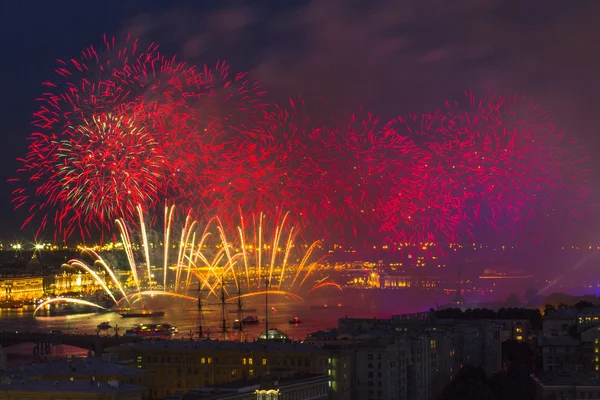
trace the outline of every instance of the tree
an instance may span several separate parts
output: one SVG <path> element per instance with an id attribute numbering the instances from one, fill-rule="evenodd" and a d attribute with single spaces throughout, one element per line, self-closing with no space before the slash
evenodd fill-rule
<path id="1" fill-rule="evenodd" d="M 482 369 L 469 366 L 464 366 L 459 372 L 454 380 L 445 387 L 438 399 L 441 400 L 498 400 L 494 393 L 492 387 L 486 378 Z"/>
<path id="2" fill-rule="evenodd" d="M 523 342 L 514 340 L 508 340 L 502 343 L 502 359 L 505 370 L 513 372 L 523 371 L 527 374 L 533 372 L 533 354 L 529 345 Z"/>
<path id="3" fill-rule="evenodd" d="M 553 304 L 546 304 L 544 310 L 544 316 L 548 316 L 551 313 L 557 310 L 556 309 Z"/>
<path id="4" fill-rule="evenodd" d="M 579 301 L 573 306 L 578 309 L 590 308 L 594 308 L 595 306 L 594 304 L 588 301 L 582 300 L 580 301 Z"/>

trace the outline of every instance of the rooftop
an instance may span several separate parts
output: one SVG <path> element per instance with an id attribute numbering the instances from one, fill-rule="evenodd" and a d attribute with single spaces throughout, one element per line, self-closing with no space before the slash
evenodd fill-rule
<path id="1" fill-rule="evenodd" d="M 92 382 L 88 380 L 73 380 L 75 381 L 65 380 L 58 381 L 52 380 L 31 380 L 9 379 L 3 379 L 0 383 L 0 390 L 4 391 L 9 390 L 37 391 L 48 392 L 93 392 L 112 393 L 135 392 L 145 391 L 145 387 L 121 384 L 112 386 L 107 383 L 98 381 Z"/>
<path id="2" fill-rule="evenodd" d="M 574 346 L 572 347 L 578 346 L 581 344 L 580 340 L 570 336 L 541 336 L 538 340 L 538 344 L 540 347 L 547 346 Z"/>
<path id="3" fill-rule="evenodd" d="M 119 365 L 108 363 L 96 358 L 87 358 L 85 359 L 59 360 L 36 364 L 28 365 L 23 371 L 24 374 L 31 376 L 36 376 L 63 374 L 72 374 L 73 376 L 82 375 L 91 375 L 95 374 L 102 375 L 116 375 L 120 376 L 128 374 L 136 375 L 144 372 L 137 369 L 124 367 Z"/>
<path id="4" fill-rule="evenodd" d="M 211 340 L 150 340 L 137 343 L 131 343 L 106 349 L 105 352 L 120 351 L 129 349 L 138 351 L 151 350 L 174 350 L 181 351 L 185 350 L 196 351 L 225 351 L 254 352 L 265 351 L 265 344 L 270 352 L 289 353 L 310 353 L 325 354 L 324 350 L 314 345 L 295 342 L 266 341 L 256 342 L 223 341 Z"/>
<path id="5" fill-rule="evenodd" d="M 265 389 L 265 383 L 268 388 L 284 388 L 292 385 L 308 383 L 312 381 L 320 381 L 329 379 L 327 375 L 315 374 L 299 374 L 290 377 L 282 378 L 275 378 L 269 383 L 265 382 L 264 378 L 259 378 L 240 380 L 217 386 L 193 389 L 188 393 L 180 396 L 179 399 L 184 400 L 191 400 L 208 398 L 215 400 L 222 398 L 227 398 L 235 394 L 250 393 L 262 388 Z"/>
<path id="6" fill-rule="evenodd" d="M 600 388 L 600 380 L 595 378 L 595 376 L 591 374 L 587 374 L 583 372 L 565 373 L 547 372 L 534 374 L 533 378 L 539 385 L 550 387 L 567 387 L 572 389 L 574 385 L 581 387 L 593 387 L 597 389 Z"/>

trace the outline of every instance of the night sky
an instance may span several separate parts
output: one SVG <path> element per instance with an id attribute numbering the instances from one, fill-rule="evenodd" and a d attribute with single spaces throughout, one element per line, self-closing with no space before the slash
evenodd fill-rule
<path id="1" fill-rule="evenodd" d="M 411 112 L 426 112 L 443 105 L 444 100 L 460 98 L 465 90 L 525 93 L 533 97 L 556 118 L 562 127 L 577 133 L 597 165 L 600 161 L 600 140 L 597 129 L 600 59 L 598 50 L 600 2 L 595 0 L 571 2 L 547 0 L 534 1 L 480 0 L 392 0 L 336 1 L 332 0 L 227 2 L 223 1 L 158 1 L 140 0 L 91 2 L 90 1 L 1 1 L 0 9 L 3 91 L 0 108 L 3 141 L 0 147 L 0 238 L 28 237 L 29 232 L 18 232 L 25 213 L 12 211 L 11 192 L 15 185 L 7 182 L 19 165 L 15 159 L 25 154 L 32 113 L 36 107 L 35 97 L 43 90 L 40 83 L 53 77 L 56 59 L 76 56 L 89 44 L 101 46 L 103 33 L 122 37 L 128 33 L 141 37 L 144 42 L 158 41 L 163 52 L 174 53 L 193 64 L 213 64 L 220 59 L 229 61 L 235 70 L 251 72 L 276 101 L 298 93 L 307 96 L 322 94 L 341 108 L 351 111 L 363 105 L 385 119 Z M 582 232 L 582 241 L 590 238 L 590 232 Z"/>

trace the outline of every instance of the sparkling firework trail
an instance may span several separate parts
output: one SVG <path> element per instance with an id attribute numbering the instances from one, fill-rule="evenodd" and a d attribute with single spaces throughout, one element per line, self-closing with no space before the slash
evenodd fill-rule
<path id="1" fill-rule="evenodd" d="M 27 208 L 29 215 L 24 225 L 39 221 L 38 236 L 52 220 L 55 230 L 55 242 L 59 233 L 64 241 L 77 230 L 83 239 L 90 235 L 90 228 L 104 229 L 118 216 L 130 217 L 136 214 L 135 205 L 154 206 L 165 195 L 180 196 L 180 188 L 189 186 L 189 180 L 195 179 L 195 158 L 185 151 L 196 124 L 195 117 L 189 106 L 196 104 L 199 97 L 198 72 L 159 53 L 154 43 L 145 49 L 139 48 L 137 39 L 129 38 L 118 46 L 114 40 L 105 37 L 104 49 L 98 51 L 90 45 L 79 57 L 64 61 L 60 60 L 55 80 L 43 83 L 46 91 L 37 99 L 41 105 L 34 115 L 34 128 L 28 153 L 21 161 L 23 165 L 18 172 L 27 175 L 27 179 L 16 179 L 23 185 L 13 192 L 15 207 Z"/>
<path id="2" fill-rule="evenodd" d="M 107 275 L 109 279 L 104 278 L 85 262 L 81 260 L 70 260 L 69 264 L 90 274 L 97 283 L 108 295 L 117 307 L 124 301 L 133 304 L 143 297 L 165 296 L 191 300 L 198 299 L 188 294 L 194 282 L 216 299 L 220 297 L 218 289 L 223 285 L 225 290 L 233 291 L 245 297 L 260 293 L 262 278 L 269 279 L 274 289 L 271 294 L 283 295 L 296 300 L 302 300 L 299 294 L 305 284 L 313 275 L 322 258 L 309 263 L 311 257 L 321 243 L 315 242 L 304 252 L 294 245 L 295 229 L 286 225 L 287 213 L 274 228 L 271 239 L 265 238 L 266 228 L 262 222 L 265 218 L 261 215 L 253 233 L 249 235 L 244 231 L 245 227 L 243 223 L 232 231 L 238 240 L 230 241 L 224 227 L 218 218 L 211 218 L 201 232 L 198 222 L 189 213 L 181 230 L 181 239 L 172 258 L 169 245 L 161 251 L 166 256 L 162 269 L 164 274 L 162 291 L 153 288 L 155 281 L 153 273 L 150 237 L 145 225 L 147 219 L 140 205 L 138 211 L 139 236 L 141 240 L 140 247 L 146 266 L 140 271 L 135 260 L 134 245 L 131 240 L 131 234 L 124 219 L 116 220 L 134 282 L 132 287 L 125 287 L 118 279 L 113 268 L 96 252 L 85 248 L 81 254 L 91 256 Z M 174 207 L 167 205 L 164 230 L 174 230 L 172 218 Z M 210 245 L 206 240 L 211 236 L 210 227 L 219 233 L 218 241 Z M 331 286 L 321 279 L 310 290 Z M 291 263 L 291 253 L 299 251 L 300 258 Z M 248 235 L 254 239 L 252 244 L 245 242 Z M 173 232 L 163 232 L 163 237 L 171 237 Z M 268 263 L 263 265 L 264 261 L 258 254 L 264 255 Z M 255 265 L 250 264 L 253 259 L 257 260 Z M 240 273 L 244 278 L 238 280 Z M 279 247 L 285 242 L 285 248 Z"/>

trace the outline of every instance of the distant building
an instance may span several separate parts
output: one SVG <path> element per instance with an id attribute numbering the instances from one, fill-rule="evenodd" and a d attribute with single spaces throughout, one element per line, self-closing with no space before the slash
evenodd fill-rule
<path id="1" fill-rule="evenodd" d="M 43 281 L 43 277 L 39 276 L 28 276 L 26 277 L 0 278 L 0 300 L 24 301 L 43 297 L 44 293 Z"/>

